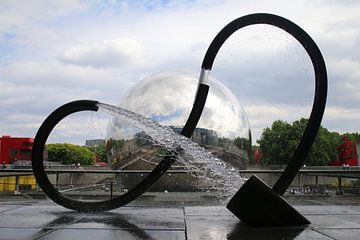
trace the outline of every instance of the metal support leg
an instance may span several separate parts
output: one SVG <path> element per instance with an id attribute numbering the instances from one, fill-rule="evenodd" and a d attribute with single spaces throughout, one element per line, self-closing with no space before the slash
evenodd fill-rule
<path id="1" fill-rule="evenodd" d="M 338 177 L 338 191 L 335 193 L 338 195 L 342 195 L 343 193 L 342 185 L 342 181 L 341 177 Z"/>
<path id="2" fill-rule="evenodd" d="M 18 192 L 19 192 L 19 176 L 16 176 L 15 181 L 15 191 Z"/>
<path id="3" fill-rule="evenodd" d="M 59 174 L 57 171 L 56 176 L 56 188 L 60 187 L 59 186 Z"/>
<path id="4" fill-rule="evenodd" d="M 112 199 L 113 195 L 113 182 L 111 182 L 110 185 L 110 199 Z"/>

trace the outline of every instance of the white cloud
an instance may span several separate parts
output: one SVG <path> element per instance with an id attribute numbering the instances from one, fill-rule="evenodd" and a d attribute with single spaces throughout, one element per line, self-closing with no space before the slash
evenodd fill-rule
<path id="1" fill-rule="evenodd" d="M 2 1 L 0 8 L 0 30 L 2 30 L 1 26 L 16 27 L 20 27 L 24 24 L 27 25 L 36 23 L 37 24 L 41 24 L 66 15 L 79 11 L 86 10 L 86 6 L 80 1 L 69 0 L 55 1 L 46 1 L 38 0 L 28 1 L 14 0 L 12 1 Z"/>
<path id="2" fill-rule="evenodd" d="M 328 68 L 329 82 L 328 110 L 324 118 L 324 124 L 332 130 L 341 131 L 359 131 L 356 111 L 360 105 L 359 66 L 360 58 L 359 49 L 360 31 L 357 25 L 360 21 L 359 4 L 328 3 L 328 1 L 214 1 L 175 2 L 167 3 L 160 2 L 151 5 L 130 1 L 112 2 L 94 1 L 9 1 L 0 3 L 0 94 L 1 114 L 13 115 L 11 122 L 0 118 L 1 134 L 23 133 L 30 134 L 29 128 L 22 124 L 26 113 L 30 120 L 45 116 L 56 107 L 68 101 L 81 98 L 93 98 L 115 104 L 137 80 L 155 73 L 174 70 L 198 71 L 207 46 L 218 31 L 230 21 L 242 15 L 258 12 L 268 12 L 278 14 L 293 21 L 306 30 L 317 43 L 322 51 Z M 281 119 L 292 121 L 299 116 L 308 117 L 314 86 L 311 64 L 289 42 L 279 30 L 275 32 L 260 27 L 255 32 L 253 40 L 238 41 L 245 31 L 226 43 L 216 60 L 212 74 L 228 86 L 241 101 L 247 111 L 255 137 L 260 135 L 262 128 L 271 125 L 272 120 Z M 258 40 L 256 33 L 269 45 L 264 48 Z M 278 33 L 284 41 L 279 42 Z"/>
<path id="3" fill-rule="evenodd" d="M 341 133 L 350 132 L 355 132 L 355 131 L 359 132 L 359 128 L 360 110 L 359 108 L 344 107 L 334 106 L 328 106 L 325 111 L 324 117 L 323 124 L 326 127 L 331 131 L 336 131 Z"/>
<path id="4" fill-rule="evenodd" d="M 90 111 L 86 111 L 70 115 L 64 119 L 54 128 L 49 137 L 47 143 L 60 142 L 68 142 L 81 145 L 84 145 L 87 139 L 104 139 L 106 136 L 107 123 L 108 123 L 111 116 L 102 111 L 94 112 Z"/>
<path id="5" fill-rule="evenodd" d="M 286 121 L 290 123 L 301 118 L 308 118 L 311 110 L 311 106 L 306 105 L 300 106 L 302 105 L 297 105 L 281 104 L 283 105 L 275 104 L 252 104 L 244 107 L 249 119 L 251 129 L 253 138 L 253 144 L 256 143 L 256 139 L 259 139 L 262 133 L 264 127 L 270 127 L 274 120 L 281 120 Z"/>
<path id="6" fill-rule="evenodd" d="M 142 61 L 142 55 L 141 44 L 137 41 L 133 39 L 123 38 L 114 40 L 104 41 L 87 46 L 80 46 L 74 47 L 67 49 L 61 54 L 58 57 L 59 60 L 64 63 L 82 66 L 88 66 L 98 68 L 121 67 L 134 64 L 137 65 Z"/>
<path id="7" fill-rule="evenodd" d="M 339 121 L 348 120 L 355 120 L 355 121 L 360 119 L 360 109 L 347 109 L 335 106 L 330 106 L 332 107 L 328 107 L 325 111 L 325 115 L 328 120 L 341 120 Z"/>

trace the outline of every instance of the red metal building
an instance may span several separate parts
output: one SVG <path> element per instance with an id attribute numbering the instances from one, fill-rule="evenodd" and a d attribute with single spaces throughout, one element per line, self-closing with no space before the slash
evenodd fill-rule
<path id="1" fill-rule="evenodd" d="M 16 138 L 9 136 L 2 136 L 0 139 L 0 163 L 3 164 L 11 164 L 16 162 L 17 161 L 31 161 L 31 154 L 33 143 L 33 139 L 31 138 Z"/>

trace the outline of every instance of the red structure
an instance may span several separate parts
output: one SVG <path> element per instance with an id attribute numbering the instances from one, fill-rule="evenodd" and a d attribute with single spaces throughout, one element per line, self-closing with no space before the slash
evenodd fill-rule
<path id="1" fill-rule="evenodd" d="M 253 158 L 255 162 L 257 165 L 261 165 L 262 161 L 261 163 L 261 154 L 259 146 L 253 146 Z"/>
<path id="2" fill-rule="evenodd" d="M 333 160 L 331 163 L 332 166 L 341 166 L 345 164 L 345 165 L 354 166 L 358 166 L 357 147 L 357 146 L 356 142 L 351 141 L 348 137 L 344 136 L 342 139 L 343 143 L 339 146 L 337 147 L 338 153 L 338 160 Z"/>
<path id="3" fill-rule="evenodd" d="M 95 157 L 95 165 L 103 167 L 108 167 L 108 163 L 104 162 L 102 162 L 100 157 L 97 155 Z"/>
<path id="4" fill-rule="evenodd" d="M 3 164 L 11 164 L 16 162 L 17 161 L 31 161 L 31 154 L 33 143 L 33 139 L 31 138 L 16 138 L 9 136 L 2 136 L 0 139 L 0 163 Z"/>

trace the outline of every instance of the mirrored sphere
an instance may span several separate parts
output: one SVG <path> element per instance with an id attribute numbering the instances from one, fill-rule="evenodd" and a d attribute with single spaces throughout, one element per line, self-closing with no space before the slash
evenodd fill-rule
<path id="1" fill-rule="evenodd" d="M 251 135 L 248 120 L 245 113 L 238 100 L 228 88 L 215 79 L 210 77 L 207 82 L 210 89 L 203 113 L 191 139 L 209 151 L 217 157 L 230 164 L 236 169 L 245 169 L 249 160 L 251 141 Z M 145 116 L 165 126 L 169 126 L 175 133 L 180 133 L 191 111 L 196 93 L 198 82 L 198 75 L 186 72 L 164 72 L 144 79 L 137 83 L 122 100 L 119 106 Z M 162 158 L 163 152 L 161 148 L 137 128 L 114 117 L 110 120 L 107 131 L 107 149 L 109 162 L 113 169 L 138 170 L 152 170 Z M 185 165 L 175 162 L 173 169 L 186 169 Z M 140 181 L 134 179 L 131 181 Z"/>

